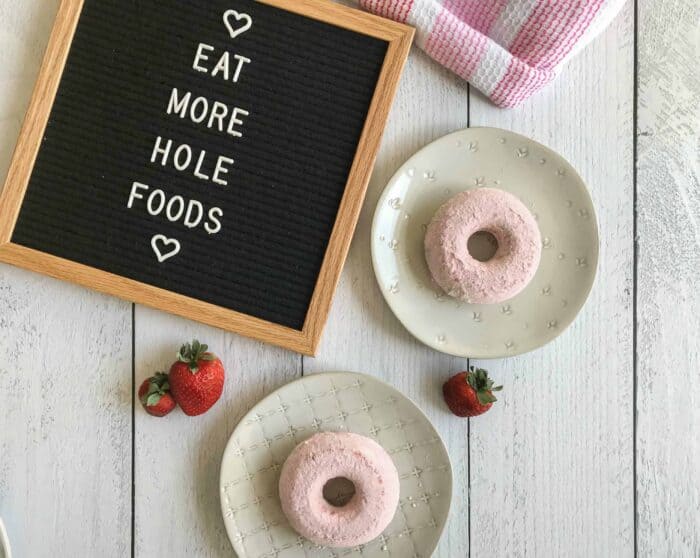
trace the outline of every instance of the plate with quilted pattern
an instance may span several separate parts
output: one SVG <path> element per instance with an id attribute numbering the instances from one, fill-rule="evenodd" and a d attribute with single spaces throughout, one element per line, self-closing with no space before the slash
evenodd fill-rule
<path id="1" fill-rule="evenodd" d="M 295 558 L 373 557 L 428 558 L 436 547 L 447 520 L 452 494 L 452 471 L 447 451 L 439 435 L 428 419 L 416 405 L 394 388 L 372 377 L 356 373 L 335 372 L 308 376 L 286 385 L 264 398 L 242 419 L 231 436 L 222 459 L 220 486 L 222 511 L 228 535 L 239 558 Z M 289 525 L 281 509 L 278 492 L 278 482 L 282 465 L 295 446 L 314 434 L 323 431 L 352 432 L 372 438 L 390 454 L 399 472 L 401 489 L 399 506 L 392 522 L 378 538 L 364 545 L 348 549 L 333 549 L 316 545 L 297 534 Z"/>
<path id="2" fill-rule="evenodd" d="M 457 356 L 480 358 L 502 358 L 531 351 L 555 339 L 574 321 L 590 293 L 597 271 L 599 240 L 595 210 L 586 186 L 575 170 L 561 155 L 534 141 L 509 131 L 492 128 L 471 128 L 442 137 L 412 156 L 391 179 L 378 203 L 373 222 L 371 242 L 373 267 L 382 293 L 395 315 L 414 336 L 436 350 Z M 515 297 L 500 304 L 471 304 L 448 296 L 432 280 L 424 256 L 424 237 L 428 224 L 439 207 L 459 192 L 484 187 L 500 189 L 515 195 L 530 209 L 541 231 L 542 255 L 537 272 L 526 288 Z"/>

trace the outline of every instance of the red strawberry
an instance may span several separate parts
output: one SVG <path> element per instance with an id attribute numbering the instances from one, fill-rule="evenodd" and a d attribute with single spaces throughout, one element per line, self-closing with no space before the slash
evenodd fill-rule
<path id="1" fill-rule="evenodd" d="M 138 391 L 138 396 L 145 410 L 150 414 L 157 417 L 162 417 L 168 414 L 175 408 L 176 404 L 169 390 L 168 374 L 160 372 L 154 376 L 145 380 L 141 385 Z"/>
<path id="2" fill-rule="evenodd" d="M 461 372 L 449 379 L 443 386 L 443 394 L 445 401 L 452 412 L 456 415 L 462 417 L 472 417 L 480 415 L 488 411 L 496 400 L 492 392 L 501 390 L 502 386 L 493 386 L 493 381 L 489 378 L 486 370 L 472 368 L 467 372 Z"/>
<path id="3" fill-rule="evenodd" d="M 223 391 L 225 374 L 222 362 L 213 354 L 208 351 L 208 346 L 195 340 L 182 346 L 178 355 L 178 361 L 171 366 L 169 378 L 172 394 L 175 400 L 186 414 L 190 416 L 201 415 L 210 409 L 219 399 Z"/>

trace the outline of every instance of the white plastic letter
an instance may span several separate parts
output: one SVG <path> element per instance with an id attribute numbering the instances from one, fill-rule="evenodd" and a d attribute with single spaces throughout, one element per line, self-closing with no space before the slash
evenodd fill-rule
<path id="1" fill-rule="evenodd" d="M 172 140 L 168 140 L 164 149 L 161 145 L 163 139 L 158 135 L 152 153 L 151 159 L 151 163 L 155 163 L 159 155 L 163 156 L 162 157 L 161 165 L 166 166 L 172 144 Z"/>
<path id="2" fill-rule="evenodd" d="M 167 110 L 167 114 L 177 113 L 180 117 L 184 119 L 186 115 L 191 96 L 191 92 L 187 92 L 181 100 L 179 97 L 179 93 L 177 88 L 173 88 L 171 94 Z"/>
<path id="3" fill-rule="evenodd" d="M 210 58 L 203 52 L 207 51 L 210 52 L 214 51 L 214 47 L 203 43 L 199 43 L 197 51 L 193 64 L 193 69 L 197 71 L 206 73 L 210 70 L 200 65 L 200 62 L 206 61 Z"/>
<path id="4" fill-rule="evenodd" d="M 153 216 L 155 216 L 161 213 L 165 204 L 165 195 L 163 191 L 159 189 L 155 189 L 151 194 L 148 199 L 147 204 L 147 208 L 149 213 Z M 153 201 L 157 198 L 159 198 L 159 204 L 155 210 L 153 206 Z"/>
<path id="5" fill-rule="evenodd" d="M 143 195 L 138 192 L 138 190 L 148 190 L 150 186 L 137 182 L 133 182 L 127 206 L 130 210 L 132 208 L 134 200 L 139 199 L 143 199 Z"/>
<path id="6" fill-rule="evenodd" d="M 235 83 L 237 83 L 243 68 L 243 65 L 251 62 L 252 60 L 246 57 L 237 54 L 233 56 L 238 62 L 232 81 Z"/>
<path id="7" fill-rule="evenodd" d="M 204 210 L 202 205 L 199 201 L 195 200 L 190 200 L 185 217 L 184 222 L 185 226 L 189 228 L 193 228 L 197 226 L 201 222 L 203 215 Z M 192 218 L 193 213 L 193 209 L 196 209 L 197 213 L 196 219 Z"/>
<path id="8" fill-rule="evenodd" d="M 234 108 L 229 124 L 227 131 L 228 134 L 234 137 L 242 137 L 242 132 L 234 129 L 235 126 L 239 126 L 244 124 L 244 122 L 238 118 L 239 114 L 243 116 L 249 116 L 249 112 L 243 109 L 238 108 Z"/>
<path id="9" fill-rule="evenodd" d="M 185 208 L 185 202 L 182 196 L 177 195 L 172 198 L 169 201 L 166 208 L 166 215 L 169 221 L 174 222 L 178 221 L 184 212 Z M 176 202 L 179 206 L 176 213 L 173 216 L 173 208 Z"/>
<path id="10" fill-rule="evenodd" d="M 214 183 L 225 186 L 229 185 L 225 179 L 221 178 L 221 175 L 225 175 L 229 173 L 229 168 L 225 167 L 224 164 L 231 165 L 234 163 L 234 160 L 223 156 L 219 156 L 215 169 L 212 180 Z"/>
<path id="11" fill-rule="evenodd" d="M 204 227 L 208 234 L 216 234 L 221 231 L 222 227 L 221 223 L 217 217 L 218 216 L 219 218 L 223 216 L 223 212 L 219 207 L 215 207 L 210 209 L 208 213 L 209 220 L 214 223 L 213 227 L 209 222 L 205 223 Z"/>
<path id="12" fill-rule="evenodd" d="M 181 144 L 176 150 L 174 154 L 174 160 L 173 160 L 175 168 L 180 171 L 184 171 L 190 165 L 192 158 L 192 151 L 189 145 L 185 144 Z M 181 155 L 183 152 L 185 155 L 185 159 L 183 163 Z"/>

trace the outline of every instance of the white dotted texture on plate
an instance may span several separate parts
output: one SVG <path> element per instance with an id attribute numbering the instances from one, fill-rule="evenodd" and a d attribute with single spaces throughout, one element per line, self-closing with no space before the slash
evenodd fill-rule
<path id="1" fill-rule="evenodd" d="M 308 376 L 287 384 L 258 403 L 241 421 L 233 432 L 223 456 L 220 483 L 222 510 L 228 535 L 239 558 L 356 557 L 429 558 L 436 547 L 448 516 L 452 490 L 452 472 L 447 451 L 435 428 L 415 404 L 391 386 L 369 376 L 338 372 Z M 278 486 L 281 467 L 295 446 L 316 433 L 324 431 L 352 432 L 372 438 L 384 448 L 392 458 L 400 475 L 400 503 L 393 521 L 381 536 L 369 543 L 350 549 L 334 549 L 318 546 L 297 534 L 289 525 L 281 509 Z"/>
<path id="2" fill-rule="evenodd" d="M 573 167 L 559 155 L 541 144 L 512 132 L 491 128 L 471 128 L 442 137 L 415 154 L 391 179 L 379 201 L 373 221 L 371 246 L 374 270 L 381 289 L 393 312 L 409 331 L 421 341 L 439 351 L 458 356 L 481 358 L 499 358 L 531 351 L 553 340 L 573 321 L 585 302 L 594 282 L 597 267 L 599 244 L 595 212 L 587 188 Z M 532 212 L 540 228 L 543 246 L 541 262 L 533 280 L 519 295 L 501 304 L 481 305 L 471 304 L 449 297 L 432 280 L 424 257 L 424 237 L 428 224 L 439 207 L 457 193 L 479 187 L 498 188 L 516 195 Z"/>

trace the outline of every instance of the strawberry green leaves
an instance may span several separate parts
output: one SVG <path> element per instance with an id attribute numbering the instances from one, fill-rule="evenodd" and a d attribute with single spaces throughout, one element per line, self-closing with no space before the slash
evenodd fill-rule
<path id="1" fill-rule="evenodd" d="M 208 344 L 202 344 L 196 339 L 191 343 L 187 343 L 183 345 L 177 355 L 177 360 L 188 365 L 189 368 L 192 373 L 197 373 L 199 369 L 198 363 L 200 360 L 209 361 L 213 361 L 217 359 L 216 355 L 208 352 Z"/>
<path id="2" fill-rule="evenodd" d="M 494 386 L 493 381 L 489 378 L 487 370 L 471 367 L 466 376 L 467 383 L 473 388 L 476 393 L 479 404 L 486 405 L 497 401 L 497 399 L 492 392 L 502 390 L 504 386 Z"/>
<path id="3" fill-rule="evenodd" d="M 148 379 L 148 389 L 140 398 L 142 404 L 149 406 L 153 406 L 157 405 L 163 395 L 169 392 L 170 387 L 167 373 L 159 372 L 152 377 Z"/>
<path id="4" fill-rule="evenodd" d="M 161 417 L 166 415 L 172 411 L 176 405 L 174 400 L 171 395 L 169 377 L 167 373 L 159 372 L 153 376 L 143 381 L 138 391 L 138 397 L 144 408 L 148 413 L 154 416 Z"/>

